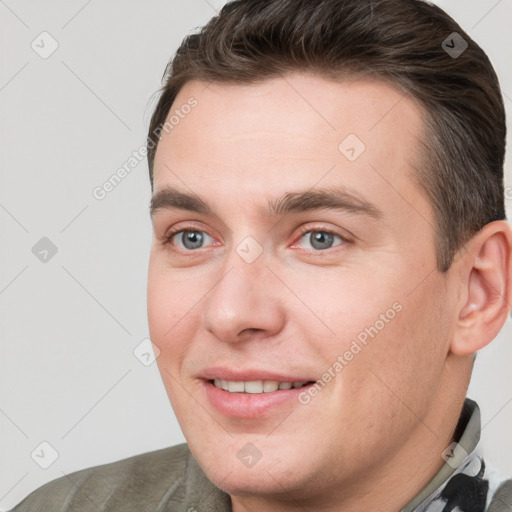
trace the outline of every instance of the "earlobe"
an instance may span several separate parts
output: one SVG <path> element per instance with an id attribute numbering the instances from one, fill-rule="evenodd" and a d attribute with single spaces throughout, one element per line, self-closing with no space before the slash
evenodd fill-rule
<path id="1" fill-rule="evenodd" d="M 477 352 L 495 338 L 505 322 L 510 311 L 512 298 L 511 292 L 512 286 L 512 230 L 507 221 L 496 221 L 486 225 L 468 242 L 466 255 L 460 260 L 461 270 L 461 285 L 464 289 L 464 298 L 465 302 L 460 309 L 450 350 L 454 354 L 465 355 Z"/>

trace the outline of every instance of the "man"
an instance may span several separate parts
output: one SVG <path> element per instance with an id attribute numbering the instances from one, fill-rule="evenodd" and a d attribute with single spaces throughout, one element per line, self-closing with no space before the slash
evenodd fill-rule
<path id="1" fill-rule="evenodd" d="M 150 207 L 154 231 L 148 279 L 148 311 L 151 339 L 161 352 L 157 361 L 169 398 L 188 443 L 77 472 L 42 486 L 23 501 L 14 511 L 310 511 L 428 511 L 512 511 L 512 481 L 496 477 L 479 451 L 479 407 L 465 397 L 476 352 L 495 338 L 510 312 L 512 277 L 512 231 L 505 218 L 503 195 L 504 108 L 496 76 L 484 52 L 441 9 L 419 0 L 241 0 L 229 4 L 198 33 L 185 39 L 166 72 L 163 90 L 151 121 L 148 140 L 148 158 L 153 195 Z"/>

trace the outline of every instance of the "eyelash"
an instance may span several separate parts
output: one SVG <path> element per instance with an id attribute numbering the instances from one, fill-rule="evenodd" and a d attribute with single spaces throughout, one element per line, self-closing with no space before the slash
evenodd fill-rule
<path id="1" fill-rule="evenodd" d="M 333 247 L 324 250 L 304 249 L 306 251 L 310 253 L 320 254 L 324 253 L 353 241 L 347 237 L 327 228 L 319 227 L 302 226 L 299 230 L 298 241 L 307 233 L 318 232 L 330 234 L 339 237 L 343 243 Z M 162 246 L 170 246 L 173 237 L 177 234 L 188 231 L 206 232 L 196 226 L 189 225 L 191 226 L 180 227 L 172 230 L 163 237 Z M 187 253 L 200 252 L 201 248 L 194 250 L 188 250 Z M 180 250 L 175 252 L 181 252 Z"/>

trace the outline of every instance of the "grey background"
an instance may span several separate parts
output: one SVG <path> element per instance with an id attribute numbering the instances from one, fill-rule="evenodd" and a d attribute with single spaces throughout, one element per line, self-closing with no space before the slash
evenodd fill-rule
<path id="1" fill-rule="evenodd" d="M 132 352 L 148 335 L 146 308 L 146 282 L 151 232 L 148 210 L 150 191 L 146 161 L 139 163 L 125 179 L 101 201 L 94 198 L 92 190 L 101 185 L 144 144 L 150 114 L 166 63 L 184 36 L 206 22 L 224 2 L 208 0 L 166 1 L 65 0 L 59 1 L 0 0 L 0 40 L 1 161 L 0 206 L 1 237 L 0 288 L 0 461 L 0 510 L 9 509 L 39 485 L 75 470 L 174 444 L 184 440 L 169 404 L 155 364 L 145 366 Z M 505 473 L 512 473 L 512 427 L 511 326 L 510 319 L 498 337 L 478 358 L 469 395 L 480 401 L 483 417 L 483 444 L 491 461 Z M 511 52 L 512 0 L 449 0 L 439 2 L 488 53 L 500 77 L 509 116 L 512 101 Z M 42 263 L 31 250 L 45 236 L 57 247 L 57 253 Z M 52 41 L 41 33 L 46 30 L 58 44 L 58 49 L 45 60 L 30 45 L 39 43 L 39 51 L 49 51 Z M 507 185 L 512 185 L 510 157 L 507 164 Z M 46 470 L 55 452 L 59 455 Z"/>

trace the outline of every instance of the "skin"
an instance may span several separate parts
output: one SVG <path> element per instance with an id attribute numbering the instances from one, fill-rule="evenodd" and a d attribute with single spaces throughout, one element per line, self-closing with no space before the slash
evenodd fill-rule
<path id="1" fill-rule="evenodd" d="M 418 104 L 386 83 L 375 81 L 334 82 L 317 76 L 297 73 L 251 85 L 189 82 L 182 88 L 171 110 L 194 97 L 198 105 L 161 139 L 155 156 L 154 195 L 167 186 L 198 195 L 216 212 L 216 216 L 170 208 L 157 208 L 152 217 L 154 232 L 148 276 L 148 312 L 151 340 L 162 351 L 157 361 L 171 403 L 191 450 L 210 480 L 231 495 L 233 511 L 395 511 L 406 505 L 429 481 L 444 463 L 441 454 L 451 441 L 469 382 L 474 353 L 497 335 L 509 312 L 512 237 L 506 221 L 492 222 L 474 236 L 445 274 L 436 268 L 433 209 L 411 177 L 413 166 L 422 165 L 419 142 L 423 116 Z M 398 302 L 401 309 L 308 404 L 288 403 L 256 418 L 232 418 L 219 413 L 205 397 L 200 373 L 205 367 L 218 366 L 306 374 L 319 379 L 350 346 L 355 337 Z M 327 208 L 267 218 L 263 210 L 268 200 L 292 192 L 344 185 L 382 211 L 380 218 Z M 198 230 L 207 233 L 203 248 L 187 251 L 176 237 L 169 243 L 163 243 L 170 229 Z M 316 250 L 300 227 L 315 231 L 329 230 L 348 240 L 334 237 L 331 249 Z M 366 145 L 365 152 L 351 162 L 337 148 L 348 134 L 356 134 Z M 249 264 L 235 250 L 246 236 L 254 237 L 264 252 Z M 241 463 L 236 453 L 249 441 L 261 452 L 261 459 L 251 468 Z"/>

